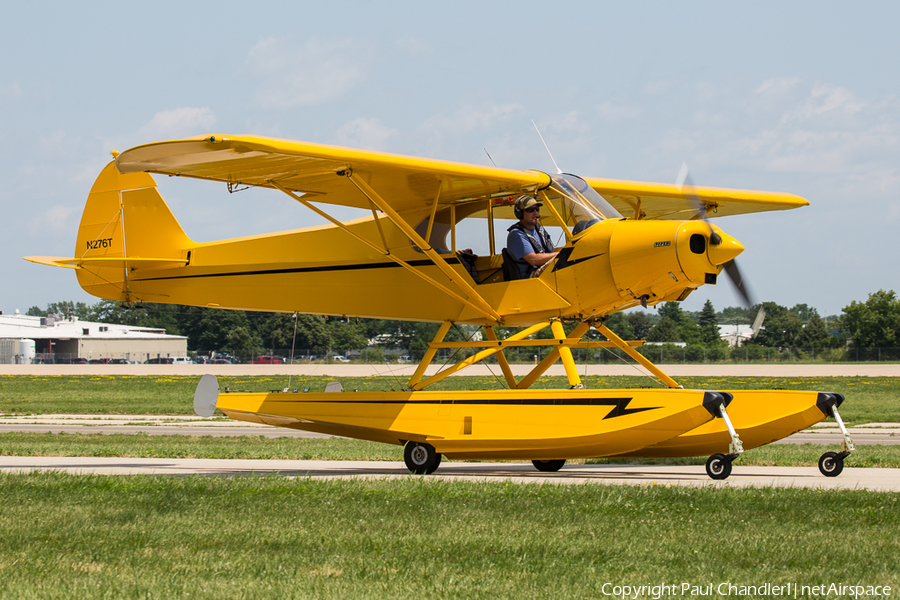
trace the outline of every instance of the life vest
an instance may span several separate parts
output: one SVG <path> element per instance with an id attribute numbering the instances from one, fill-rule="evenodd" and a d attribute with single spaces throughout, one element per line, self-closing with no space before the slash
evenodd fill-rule
<path id="1" fill-rule="evenodd" d="M 518 222 L 508 228 L 507 232 L 512 232 L 515 228 L 523 232 L 531 245 L 535 253 L 549 253 L 554 251 L 553 243 L 549 235 L 546 231 L 540 224 L 536 224 L 534 231 L 539 237 L 537 238 L 526 228 Z M 528 277 L 537 269 L 525 261 L 514 257 L 507 251 L 509 258 L 516 264 L 519 269 L 520 277 Z M 523 275 L 521 267 L 526 268 Z"/>
<path id="2" fill-rule="evenodd" d="M 540 238 L 535 238 L 530 231 L 518 222 L 508 228 L 508 232 L 517 229 L 523 232 L 531 244 L 535 253 L 552 253 L 554 250 L 554 245 L 549 235 L 546 231 L 540 224 L 536 224 L 534 231 Z"/>

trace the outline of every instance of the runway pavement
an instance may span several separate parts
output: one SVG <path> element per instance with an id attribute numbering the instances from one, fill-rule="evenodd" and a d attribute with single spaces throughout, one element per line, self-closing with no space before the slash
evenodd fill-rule
<path id="1" fill-rule="evenodd" d="M 704 466 L 606 465 L 568 465 L 557 473 L 540 473 L 529 464 L 452 462 L 445 461 L 435 474 L 423 476 L 432 479 L 484 482 L 488 481 L 527 484 L 549 484 L 572 485 L 595 484 L 668 485 L 707 487 L 759 488 L 763 487 L 829 489 L 855 489 L 900 492 L 900 469 L 877 469 L 845 468 L 840 476 L 832 478 L 823 477 L 815 467 L 743 467 L 736 463 L 732 474 L 727 480 L 715 481 L 707 477 Z M 222 476 L 278 475 L 322 479 L 374 478 L 405 479 L 419 476 L 411 475 L 401 462 L 178 459 L 69 457 L 1 457 L 0 473 L 24 473 L 38 471 L 58 471 L 75 474 L 115 475 Z"/>
<path id="2" fill-rule="evenodd" d="M 568 465 L 558 473 L 540 473 L 529 464 L 445 461 L 432 477 L 455 480 L 480 481 L 513 481 L 519 483 L 673 485 L 728 487 L 794 487 L 828 489 L 856 489 L 900 491 L 900 469 L 868 469 L 847 467 L 838 478 L 824 478 L 815 467 L 745 467 L 736 462 L 732 476 L 722 483 L 708 479 L 703 466 L 622 465 Z M 411 476 L 402 462 L 353 461 L 226 460 L 72 457 L 29 457 L 1 456 L 0 472 L 61 471 L 71 473 L 107 475 L 184 475 L 229 476 L 278 474 L 300 477 L 331 478 L 403 478 Z M 205 419 L 193 416 L 74 415 L 0 416 L 0 432 L 14 431 L 79 433 L 224 436 L 309 437 L 330 437 L 325 435 L 215 418 Z M 871 423 L 850 428 L 851 435 L 858 446 L 873 444 L 896 445 L 900 440 L 900 423 Z M 809 443 L 839 446 L 842 438 L 836 424 L 821 423 L 777 443 Z"/>
<path id="3" fill-rule="evenodd" d="M 49 415 L 0 415 L 0 433 L 9 432 L 111 434 L 184 435 L 222 437 L 245 436 L 323 438 L 332 437 L 327 435 L 259 424 L 235 421 L 224 417 L 205 418 L 193 416 L 114 415 L 51 414 Z"/>
<path id="4" fill-rule="evenodd" d="M 96 415 L 59 414 L 55 415 L 10 415 L 0 416 L 0 432 L 91 433 L 111 434 L 115 433 L 159 435 L 196 435 L 220 437 L 241 436 L 327 438 L 327 435 L 265 425 L 234 421 L 223 417 L 206 419 L 195 416 L 113 415 Z M 857 445 L 900 445 L 900 423 L 870 423 L 849 427 L 850 434 Z M 833 423 L 820 423 L 776 443 L 839 445 L 843 438 L 837 425 Z"/>

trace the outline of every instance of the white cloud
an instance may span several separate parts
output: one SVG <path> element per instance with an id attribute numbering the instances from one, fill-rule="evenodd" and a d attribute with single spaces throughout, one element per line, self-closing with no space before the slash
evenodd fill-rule
<path id="1" fill-rule="evenodd" d="M 817 191 L 848 193 L 859 198 L 872 194 L 886 198 L 900 193 L 900 103 L 896 97 L 862 98 L 849 89 L 828 83 L 817 83 L 794 78 L 780 78 L 765 81 L 743 100 L 724 90 L 716 99 L 706 101 L 697 109 L 695 119 L 689 128 L 677 127 L 667 132 L 661 149 L 673 160 L 689 160 L 693 164 L 704 164 L 708 167 L 732 168 L 737 164 L 746 169 L 791 175 L 812 174 Z"/>
<path id="2" fill-rule="evenodd" d="M 611 102 L 603 102 L 596 107 L 600 117 L 607 121 L 617 122 L 622 120 L 638 118 L 641 114 L 641 110 L 638 106 L 618 104 Z"/>
<path id="3" fill-rule="evenodd" d="M 171 137 L 181 138 L 208 132 L 214 125 L 216 121 L 215 117 L 209 108 L 181 107 L 175 109 L 159 112 L 145 125 L 137 132 L 142 138 L 159 139 Z"/>
<path id="4" fill-rule="evenodd" d="M 451 113 L 443 113 L 435 115 L 426 120 L 418 129 L 423 132 L 441 135 L 448 133 L 456 133 L 487 129 L 499 122 L 505 121 L 511 118 L 521 118 L 524 113 L 524 106 L 519 103 L 508 103 L 504 104 L 490 104 L 477 107 L 470 105 L 463 106 Z"/>
<path id="5" fill-rule="evenodd" d="M 368 150 L 386 150 L 388 140 L 397 134 L 397 130 L 386 127 L 377 119 L 369 119 L 360 117 L 349 122 L 340 127 L 336 133 L 337 142 L 342 145 L 360 148 Z"/>
<path id="6" fill-rule="evenodd" d="M 33 231 L 40 232 L 61 232 L 70 233 L 75 225 L 70 222 L 70 218 L 78 209 L 74 206 L 54 205 L 38 214 L 33 217 L 31 221 L 31 227 Z"/>
<path id="7" fill-rule="evenodd" d="M 286 110 L 301 106 L 309 106 L 326 103 L 344 95 L 360 82 L 363 76 L 354 44 L 348 41 L 324 40 L 313 38 L 298 47 L 270 36 L 259 41 L 248 53 L 246 64 L 251 76 L 261 81 L 255 96 L 255 103 L 261 108 L 275 110 Z"/>
<path id="8" fill-rule="evenodd" d="M 782 96 L 787 93 L 793 93 L 801 82 L 800 78 L 796 77 L 783 77 L 781 78 L 775 78 L 764 81 L 755 91 L 756 95 Z"/>
<path id="9" fill-rule="evenodd" d="M 516 102 L 500 104 L 484 104 L 480 106 L 464 105 L 454 111 L 435 114 L 427 119 L 417 128 L 416 136 L 420 138 L 420 148 L 417 152 L 425 156 L 431 156 L 443 159 L 474 161 L 472 153 L 476 148 L 478 153 L 482 152 L 482 143 L 487 142 L 494 127 L 512 119 L 519 119 L 530 128 L 530 124 L 525 118 L 525 109 L 522 104 Z M 477 138 L 482 142 L 473 144 L 470 138 Z M 492 148 L 496 147 L 496 140 L 491 144 Z M 473 136 L 466 135 L 475 132 Z"/>

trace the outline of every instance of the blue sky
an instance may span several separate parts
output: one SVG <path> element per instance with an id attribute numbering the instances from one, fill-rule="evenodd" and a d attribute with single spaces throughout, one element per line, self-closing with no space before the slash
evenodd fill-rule
<path id="1" fill-rule="evenodd" d="M 61 300 L 96 302 L 79 288 L 71 271 L 25 263 L 24 254 L 71 256 L 81 210 L 94 178 L 115 151 L 152 141 L 210 133 L 255 134 L 483 164 L 486 148 L 500 167 L 549 170 L 553 167 L 530 122 L 536 121 L 562 170 L 591 176 L 674 183 L 682 162 L 688 163 L 695 184 L 790 192 L 806 197 L 812 205 L 799 210 L 717 219 L 716 223 L 747 246 L 739 262 L 757 298 L 789 306 L 805 302 L 830 315 L 880 289 L 900 290 L 895 239 L 900 217 L 900 3 L 769 2 L 574 2 L 557 4 L 521 2 L 401 2 L 367 3 L 237 2 L 14 4 L 4 7 L 4 33 L 0 41 L 0 309 L 8 313 Z M 275 192 L 229 195 L 213 183 L 161 181 L 161 191 L 190 237 L 201 241 L 319 224 L 313 214 Z M 718 309 L 739 303 L 725 282 L 697 290 L 682 306 L 697 311 L 708 297 Z"/>

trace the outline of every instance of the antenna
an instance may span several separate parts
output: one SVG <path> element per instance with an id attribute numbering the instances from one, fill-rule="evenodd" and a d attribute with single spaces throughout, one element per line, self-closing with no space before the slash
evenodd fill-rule
<path id="1" fill-rule="evenodd" d="M 490 160 L 494 166 L 495 167 L 497 167 L 496 163 L 494 161 L 488 151 L 487 151 L 485 147 L 484 150 Z"/>
<path id="2" fill-rule="evenodd" d="M 562 174 L 562 172 L 558 166 L 549 149 L 534 120 L 531 120 L 534 126 L 551 159 L 556 169 L 556 174 Z"/>

